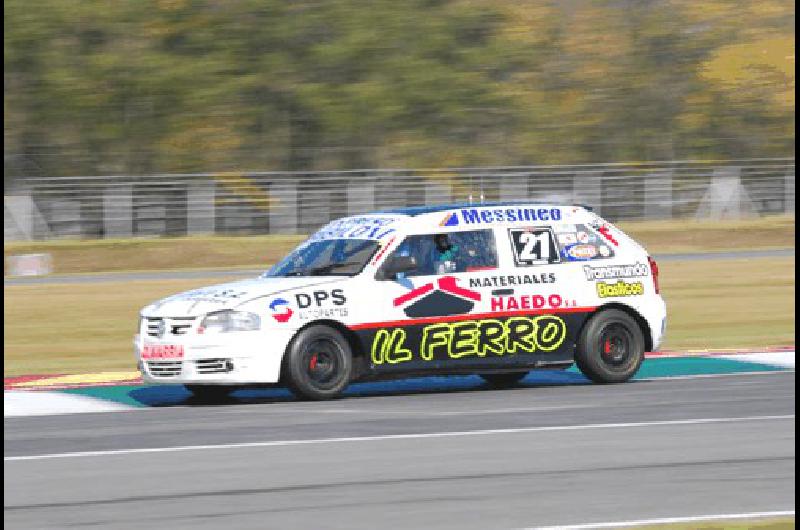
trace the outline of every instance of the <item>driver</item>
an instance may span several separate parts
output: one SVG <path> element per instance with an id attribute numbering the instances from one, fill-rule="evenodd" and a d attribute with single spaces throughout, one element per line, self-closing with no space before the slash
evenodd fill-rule
<path id="1" fill-rule="evenodd" d="M 435 267 L 438 274 L 449 272 L 455 272 L 456 266 L 455 262 L 458 256 L 460 249 L 458 246 L 451 243 L 447 234 L 437 234 L 434 236 L 435 250 Z"/>

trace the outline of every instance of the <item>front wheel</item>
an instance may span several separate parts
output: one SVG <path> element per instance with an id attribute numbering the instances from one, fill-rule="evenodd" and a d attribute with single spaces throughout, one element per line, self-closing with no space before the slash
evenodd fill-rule
<path id="1" fill-rule="evenodd" d="M 283 366 L 283 377 L 290 390 L 298 397 L 313 400 L 323 400 L 338 397 L 350 382 L 353 370 L 352 353 L 349 343 L 336 329 L 323 325 L 315 325 L 304 329 L 293 339 L 286 353 Z"/>
<path id="2" fill-rule="evenodd" d="M 575 357 L 576 364 L 584 375 L 596 383 L 618 383 L 627 381 L 637 372 L 644 358 L 645 341 L 640 325 L 628 314 L 618 309 L 608 309 L 595 314 L 585 325 L 578 342 Z"/>

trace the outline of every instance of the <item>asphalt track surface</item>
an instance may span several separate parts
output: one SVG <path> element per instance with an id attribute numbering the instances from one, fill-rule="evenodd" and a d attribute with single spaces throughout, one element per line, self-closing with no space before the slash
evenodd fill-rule
<path id="1" fill-rule="evenodd" d="M 260 275 L 264 270 L 219 269 L 217 270 L 193 270 L 157 271 L 122 273 L 115 272 L 91 274 L 59 275 L 36 277 L 26 277 L 4 278 L 4 286 L 47 284 L 59 283 L 76 284 L 147 280 L 159 280 L 213 278 L 217 277 L 228 278 L 235 277 L 248 278 Z M 657 261 L 695 261 L 741 259 L 773 257 L 794 257 L 796 249 L 776 249 L 772 250 L 715 252 L 653 255 Z"/>
<path id="2" fill-rule="evenodd" d="M 404 528 L 514 528 L 717 514 L 795 510 L 795 372 L 748 375 L 650 380 L 610 386 L 591 385 L 537 386 L 512 389 L 382 395 L 317 403 L 269 401 L 143 409 L 127 412 L 4 419 L 4 521 L 8 528 L 308 528 L 343 529 Z"/>

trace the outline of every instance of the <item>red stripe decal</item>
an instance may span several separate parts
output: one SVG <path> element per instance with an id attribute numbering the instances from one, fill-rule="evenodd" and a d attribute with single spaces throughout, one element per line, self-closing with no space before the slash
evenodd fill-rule
<path id="1" fill-rule="evenodd" d="M 377 254 L 372 263 L 374 265 L 376 264 L 392 244 L 394 242 L 395 238 L 396 237 L 392 237 Z"/>
<path id="2" fill-rule="evenodd" d="M 488 318 L 519 316 L 529 316 L 549 314 L 584 313 L 595 311 L 598 307 L 578 307 L 574 308 L 566 308 L 535 310 L 513 311 L 482 313 L 448 316 L 435 317 L 368 323 L 353 325 L 348 328 L 354 330 L 377 328 L 400 327 L 426 324 L 433 323 L 483 319 Z"/>
<path id="3" fill-rule="evenodd" d="M 480 293 L 459 287 L 456 283 L 456 278 L 450 276 L 448 277 L 444 277 L 438 280 L 438 284 L 441 289 L 446 292 L 474 300 L 475 301 L 480 301 L 481 297 Z"/>
<path id="4" fill-rule="evenodd" d="M 412 290 L 405 294 L 401 296 L 394 299 L 394 306 L 396 307 L 401 305 L 409 301 L 421 296 L 434 289 L 433 284 L 429 283 L 422 286 Z"/>

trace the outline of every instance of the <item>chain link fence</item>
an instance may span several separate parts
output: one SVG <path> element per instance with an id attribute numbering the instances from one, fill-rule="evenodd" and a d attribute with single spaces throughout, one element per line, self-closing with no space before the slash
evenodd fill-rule
<path id="1" fill-rule="evenodd" d="M 272 172 L 40 178 L 28 178 L 4 195 L 4 241 L 74 237 L 89 238 L 215 234 L 303 234 L 311 232 L 333 218 L 412 205 L 501 201 L 547 201 L 588 205 L 610 221 L 685 218 L 731 218 L 763 215 L 794 214 L 795 158 L 713 161 L 677 161 L 669 162 L 418 170 L 386 169 L 327 172 Z"/>

